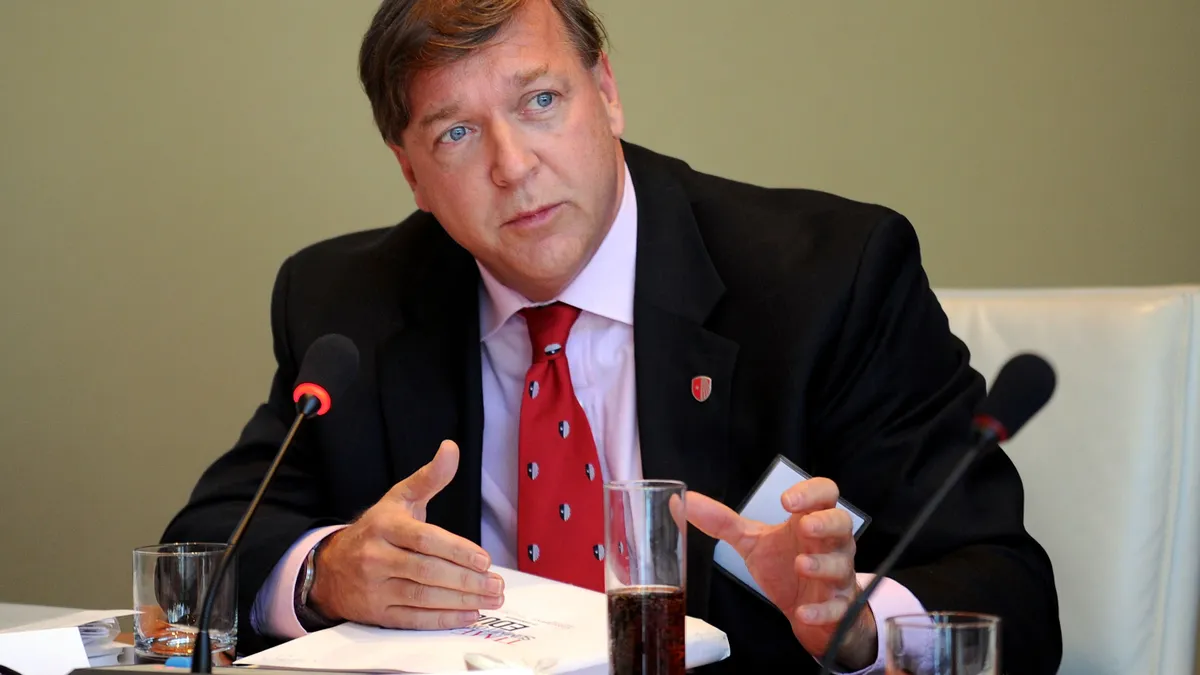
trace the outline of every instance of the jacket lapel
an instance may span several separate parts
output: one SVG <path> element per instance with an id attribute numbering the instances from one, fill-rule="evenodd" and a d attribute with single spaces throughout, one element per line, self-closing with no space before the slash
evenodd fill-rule
<path id="1" fill-rule="evenodd" d="M 378 357 L 380 394 L 394 481 L 403 480 L 432 459 L 443 439 L 454 440 L 460 447 L 460 461 L 454 480 L 428 504 L 427 521 L 478 543 L 480 539 L 481 496 L 480 489 L 483 419 L 478 313 L 478 271 L 471 257 L 451 241 L 434 222 L 433 244 L 421 252 L 431 252 L 403 277 L 402 326 L 381 344 Z"/>
<path id="2" fill-rule="evenodd" d="M 725 290 L 706 249 L 682 186 L 656 156 L 635 146 L 625 146 L 638 202 L 638 237 L 634 307 L 634 328 L 638 421 L 644 477 L 683 480 L 691 489 L 720 501 L 724 499 L 729 458 L 730 396 L 738 345 L 703 326 Z M 689 615 L 706 617 L 714 541 L 694 528 L 689 528 L 687 601 Z"/>

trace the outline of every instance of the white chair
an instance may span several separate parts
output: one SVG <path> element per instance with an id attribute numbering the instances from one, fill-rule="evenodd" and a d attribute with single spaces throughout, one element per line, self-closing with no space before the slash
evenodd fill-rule
<path id="1" fill-rule="evenodd" d="M 1015 353 L 1032 350 L 1046 357 L 1057 369 L 1058 387 L 1048 406 L 1005 446 L 1019 468 L 1026 490 L 1026 526 L 1052 556 L 1058 588 L 1064 641 L 1061 675 L 1190 675 L 1196 671 L 1197 617 L 1200 605 L 1200 286 L 1105 289 L 938 290 L 953 330 L 971 349 L 973 366 L 991 382 L 1003 362 Z"/>

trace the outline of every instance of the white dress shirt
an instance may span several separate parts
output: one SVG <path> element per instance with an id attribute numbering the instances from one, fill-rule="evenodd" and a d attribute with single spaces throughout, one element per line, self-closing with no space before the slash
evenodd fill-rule
<path id="1" fill-rule="evenodd" d="M 641 456 L 636 412 L 633 310 L 637 232 L 637 200 L 628 167 L 624 167 L 624 188 L 618 214 L 603 242 L 587 265 L 557 299 L 582 310 L 568 337 L 566 348 L 573 386 L 594 434 L 604 480 L 641 479 Z M 535 304 L 499 282 L 486 268 L 479 264 L 482 280 L 479 303 L 484 417 L 481 488 L 482 493 L 481 544 L 497 566 L 516 568 L 518 429 L 521 396 L 532 355 L 527 329 L 519 310 Z M 257 631 L 283 638 L 306 635 L 296 616 L 293 601 L 296 581 L 308 550 L 341 525 L 314 529 L 299 539 L 277 565 L 256 599 L 250 620 Z M 882 673 L 886 646 L 885 621 L 891 616 L 925 611 L 913 594 L 893 579 L 882 581 L 869 601 L 879 632 L 879 657 L 874 665 L 855 674 Z M 874 575 L 858 574 L 858 582 L 865 587 Z"/>

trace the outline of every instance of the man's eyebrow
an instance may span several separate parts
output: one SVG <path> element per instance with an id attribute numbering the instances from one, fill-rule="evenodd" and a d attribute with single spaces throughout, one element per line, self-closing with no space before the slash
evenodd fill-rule
<path id="1" fill-rule="evenodd" d="M 423 116 L 418 123 L 419 128 L 423 131 L 437 123 L 453 117 L 458 114 L 460 107 L 457 103 L 452 103 L 442 107 Z"/>
<path id="2" fill-rule="evenodd" d="M 512 77 L 513 86 L 519 89 L 525 87 L 549 73 L 549 64 L 544 64 L 518 73 Z"/>

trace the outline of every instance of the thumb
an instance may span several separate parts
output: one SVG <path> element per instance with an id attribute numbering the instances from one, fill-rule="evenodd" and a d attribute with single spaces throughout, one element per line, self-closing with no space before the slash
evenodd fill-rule
<path id="1" fill-rule="evenodd" d="M 709 536 L 725 541 L 733 547 L 737 553 L 743 557 L 747 556 L 753 548 L 753 537 L 749 536 L 751 521 L 746 520 L 727 506 L 699 493 L 688 491 L 686 498 L 686 508 L 687 518 L 690 523 Z"/>
<path id="2" fill-rule="evenodd" d="M 453 441 L 445 440 L 440 446 L 434 458 L 411 475 L 398 483 L 389 491 L 389 496 L 412 503 L 425 502 L 431 499 L 449 484 L 456 474 L 459 458 L 459 449 Z"/>

